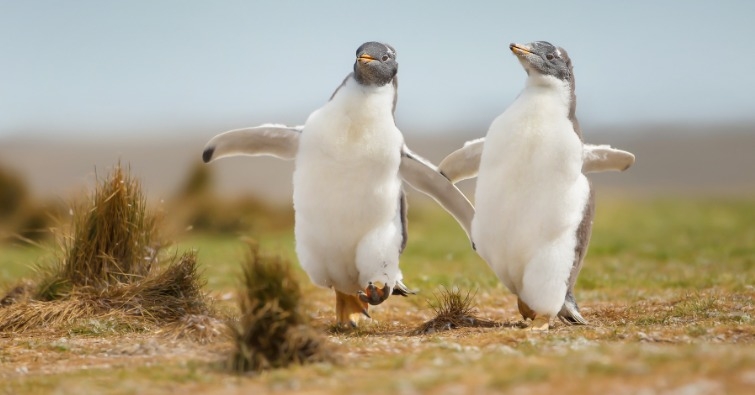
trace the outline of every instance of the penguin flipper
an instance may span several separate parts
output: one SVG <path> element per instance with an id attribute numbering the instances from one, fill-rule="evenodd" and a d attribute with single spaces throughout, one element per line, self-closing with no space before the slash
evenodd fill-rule
<path id="1" fill-rule="evenodd" d="M 485 138 L 478 139 L 469 141 L 465 143 L 463 147 L 453 152 L 444 158 L 438 167 L 441 174 L 454 183 L 467 179 L 476 177 L 479 170 L 480 160 L 483 148 Z"/>
<path id="2" fill-rule="evenodd" d="M 399 172 L 401 178 L 414 188 L 432 198 L 456 219 L 471 240 L 471 223 L 474 216 L 474 208 L 467 198 L 451 182 L 438 172 L 437 168 L 431 163 L 408 149 L 405 145 L 401 152 L 401 161 Z"/>
<path id="3" fill-rule="evenodd" d="M 611 171 L 623 171 L 634 165 L 635 157 L 632 153 L 614 148 L 608 145 L 598 145 L 584 144 L 583 149 L 583 163 L 582 172 L 586 174 L 589 173 Z"/>
<path id="4" fill-rule="evenodd" d="M 203 162 L 208 163 L 219 158 L 242 155 L 254 156 L 259 155 L 268 155 L 288 160 L 294 159 L 298 150 L 299 138 L 304 126 L 290 126 L 271 124 L 265 124 L 260 126 L 232 130 L 216 135 L 206 145 L 203 151 Z"/>
<path id="5" fill-rule="evenodd" d="M 441 174 L 454 183 L 477 176 L 485 138 L 467 141 L 463 147 L 453 152 L 443 159 L 438 167 Z M 585 144 L 583 150 L 583 173 L 590 173 L 610 171 L 624 171 L 634 164 L 635 156 L 630 152 L 614 148 L 608 145 L 599 145 Z"/>

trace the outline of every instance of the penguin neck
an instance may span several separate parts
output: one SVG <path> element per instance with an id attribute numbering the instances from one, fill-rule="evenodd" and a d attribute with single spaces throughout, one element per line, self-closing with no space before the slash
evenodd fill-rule
<path id="1" fill-rule="evenodd" d="M 525 92 L 530 92 L 538 94 L 543 94 L 552 95 L 559 98 L 568 108 L 571 104 L 572 86 L 568 81 L 561 80 L 552 76 L 539 74 L 532 72 L 527 78 L 525 86 Z"/>
<path id="2" fill-rule="evenodd" d="M 582 141 L 582 136 L 581 129 L 576 117 L 576 97 L 574 89 L 574 82 L 562 80 L 552 76 L 531 72 L 527 79 L 523 95 L 546 95 L 555 98 L 558 102 L 563 104 L 565 115 L 571 122 L 575 132 Z"/>
<path id="3" fill-rule="evenodd" d="M 360 84 L 354 77 L 353 73 L 344 82 L 340 89 L 334 94 L 331 100 L 334 105 L 345 108 L 348 113 L 360 113 L 366 116 L 377 117 L 388 117 L 392 118 L 396 100 L 396 88 L 395 83 L 390 83 L 380 86 Z"/>

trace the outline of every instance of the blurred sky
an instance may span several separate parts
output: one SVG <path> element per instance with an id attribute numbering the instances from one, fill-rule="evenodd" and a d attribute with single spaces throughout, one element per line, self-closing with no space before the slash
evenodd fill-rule
<path id="1" fill-rule="evenodd" d="M 549 41 L 568 50 L 575 64 L 579 116 L 584 126 L 629 124 L 755 121 L 755 22 L 755 1 L 536 1 L 441 2 L 437 1 L 191 1 L 187 0 L 113 1 L 0 0 L 0 138 L 22 135 L 44 137 L 49 134 L 64 137 L 154 136 L 184 132 L 211 135 L 223 130 L 266 122 L 303 123 L 310 112 L 323 104 L 352 68 L 355 50 L 362 42 L 376 40 L 392 44 L 398 52 L 400 86 L 397 119 L 405 134 L 461 131 L 482 134 L 495 116 L 504 110 L 523 86 L 525 73 L 508 49 L 509 42 Z"/>

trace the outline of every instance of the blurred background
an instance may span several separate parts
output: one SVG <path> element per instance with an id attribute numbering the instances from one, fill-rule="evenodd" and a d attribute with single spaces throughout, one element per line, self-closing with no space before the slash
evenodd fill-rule
<path id="1" fill-rule="evenodd" d="M 16 213 L 32 201 L 63 201 L 90 187 L 119 161 L 141 180 L 150 201 L 170 200 L 204 187 L 223 197 L 253 196 L 267 206 L 290 207 L 292 163 L 269 158 L 229 158 L 207 166 L 199 163 L 204 142 L 221 131 L 270 122 L 302 125 L 309 113 L 323 104 L 352 68 L 356 48 L 365 41 L 383 41 L 396 47 L 400 65 L 397 122 L 412 149 L 436 162 L 467 140 L 485 135 L 489 123 L 511 103 L 524 85 L 525 73 L 508 49 L 508 43 L 547 40 L 568 50 L 575 66 L 579 116 L 587 142 L 608 144 L 635 152 L 638 161 L 628 172 L 592 175 L 599 194 L 629 196 L 755 196 L 755 88 L 754 1 L 633 1 L 631 5 L 593 1 L 482 1 L 445 5 L 437 2 L 373 1 L 137 1 L 123 2 L 34 0 L 30 1 L 0 1 L 0 222 L 21 221 Z M 469 193 L 474 183 L 467 181 L 461 185 Z"/>

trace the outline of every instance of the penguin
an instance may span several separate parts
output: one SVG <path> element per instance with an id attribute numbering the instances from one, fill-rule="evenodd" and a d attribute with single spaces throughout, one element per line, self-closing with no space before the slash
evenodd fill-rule
<path id="1" fill-rule="evenodd" d="M 454 184 L 460 181 L 477 177 L 485 139 L 484 137 L 466 142 L 463 147 L 453 152 L 444 158 L 438 166 L 438 171 L 445 177 Z M 625 171 L 634 164 L 635 156 L 630 152 L 614 148 L 608 145 L 585 144 L 583 146 L 583 158 L 582 173 L 585 174 L 612 171 Z M 583 262 L 581 258 L 577 264 L 572 269 L 573 273 L 571 274 L 565 302 L 558 316 L 564 323 L 576 325 L 584 325 L 588 322 L 581 316 L 574 294 L 574 288 Z M 589 232 L 585 224 L 584 232 Z"/>
<path id="2" fill-rule="evenodd" d="M 296 251 L 299 262 L 314 284 L 335 290 L 336 299 L 336 321 L 339 326 L 357 326 L 362 316 L 370 317 L 367 306 L 380 304 L 392 294 L 407 295 L 413 292 L 403 284 L 398 259 L 407 242 L 407 203 L 403 188 L 403 182 L 430 196 L 451 214 L 469 236 L 474 209 L 466 197 L 429 162 L 409 149 L 395 123 L 394 115 L 397 99 L 397 70 L 396 51 L 391 45 L 377 42 L 366 42 L 357 49 L 353 69 L 323 106 L 310 114 L 304 125 L 294 126 L 271 124 L 232 130 L 213 137 L 204 148 L 203 159 L 206 163 L 220 158 L 239 155 L 269 155 L 296 162 L 293 177 Z"/>
<path id="3" fill-rule="evenodd" d="M 485 138 L 470 142 L 442 162 L 438 170 L 452 181 L 478 176 L 475 194 L 475 215 L 472 222 L 472 237 L 478 253 L 490 266 L 508 289 L 517 296 L 518 310 L 524 318 L 532 320 L 531 330 L 548 330 L 555 316 L 570 324 L 585 324 L 586 320 L 581 316 L 573 291 L 590 240 L 594 210 L 594 193 L 585 173 L 599 171 L 624 170 L 634 163 L 634 154 L 606 146 L 585 145 L 576 115 L 575 83 L 571 59 L 565 50 L 542 40 L 528 44 L 511 44 L 510 48 L 528 74 L 525 87 L 511 105 L 492 122 Z"/>

